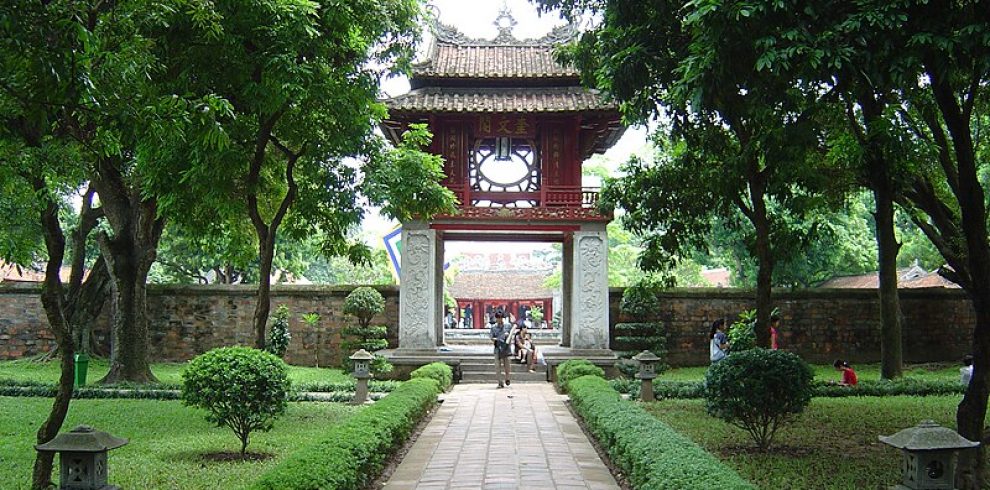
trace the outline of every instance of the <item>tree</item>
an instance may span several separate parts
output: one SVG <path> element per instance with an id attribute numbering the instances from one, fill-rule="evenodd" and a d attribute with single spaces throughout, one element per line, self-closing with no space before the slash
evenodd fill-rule
<path id="1" fill-rule="evenodd" d="M 815 201 L 799 190 L 803 181 L 822 177 L 808 169 L 820 141 L 814 124 L 815 108 L 807 106 L 800 94 L 755 70 L 752 51 L 719 42 L 720 30 L 730 26 L 702 24 L 705 11 L 694 2 L 616 2 L 549 0 L 540 2 L 546 8 L 561 7 L 567 16 L 577 16 L 585 9 L 599 12 L 604 19 L 561 56 L 579 68 L 585 81 L 618 99 L 627 117 L 639 121 L 664 116 L 670 120 L 668 137 L 660 142 L 666 158 L 651 163 L 635 157 L 624 168 L 626 176 L 606 187 L 603 197 L 627 210 L 623 223 L 633 231 L 647 236 L 643 266 L 660 270 L 672 268 L 688 248 L 703 248 L 707 224 L 712 217 L 741 212 L 755 232 L 751 250 L 759 263 L 756 300 L 758 311 L 760 344 L 769 344 L 768 322 L 771 305 L 771 280 L 778 249 L 792 242 L 782 220 L 772 214 L 772 205 L 802 214 Z"/>
<path id="2" fill-rule="evenodd" d="M 233 144 L 223 156 L 223 171 L 191 164 L 182 171 L 198 178 L 193 183 L 210 203 L 227 210 L 243 206 L 256 234 L 260 261 L 258 296 L 254 314 L 255 344 L 263 348 L 270 303 L 270 276 L 279 230 L 299 239 L 322 229 L 325 241 L 320 248 L 329 255 L 346 254 L 354 258 L 368 256 L 366 247 L 347 244 L 347 232 L 360 222 L 364 207 L 358 201 L 360 187 L 372 186 L 375 178 L 390 175 L 398 186 L 365 193 L 373 203 L 403 208 L 403 212 L 429 216 L 438 209 L 449 209 L 454 199 L 440 190 L 436 159 L 410 158 L 423 145 L 423 136 L 412 137 L 407 148 L 388 152 L 372 134 L 373 124 L 384 115 L 384 106 L 377 100 L 378 82 L 383 72 L 379 67 L 405 66 L 411 56 L 421 12 L 417 0 L 404 0 L 303 3 L 287 0 L 250 2 L 227 0 L 200 6 L 207 12 L 192 16 L 176 13 L 168 29 L 169 39 L 184 40 L 170 55 L 168 70 L 194 93 L 216 93 L 230 102 L 235 116 L 228 126 Z M 362 181 L 352 157 L 363 156 L 366 178 Z"/>

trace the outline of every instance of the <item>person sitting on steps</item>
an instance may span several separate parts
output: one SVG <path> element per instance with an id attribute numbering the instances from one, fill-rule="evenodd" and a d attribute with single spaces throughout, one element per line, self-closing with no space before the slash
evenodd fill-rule
<path id="1" fill-rule="evenodd" d="M 516 348 L 517 358 L 520 362 L 528 365 L 529 372 L 535 372 L 535 366 L 537 358 L 536 349 L 532 341 L 531 335 L 526 327 L 522 327 L 516 337 Z"/>

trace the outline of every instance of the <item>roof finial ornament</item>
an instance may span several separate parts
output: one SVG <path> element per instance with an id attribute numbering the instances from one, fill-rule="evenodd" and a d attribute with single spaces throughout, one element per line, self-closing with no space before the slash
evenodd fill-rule
<path id="1" fill-rule="evenodd" d="M 498 29 L 499 33 L 493 42 L 510 42 L 516 40 L 512 34 L 512 30 L 518 23 L 512 15 L 506 1 L 504 0 L 498 16 L 495 19 L 494 24 Z"/>

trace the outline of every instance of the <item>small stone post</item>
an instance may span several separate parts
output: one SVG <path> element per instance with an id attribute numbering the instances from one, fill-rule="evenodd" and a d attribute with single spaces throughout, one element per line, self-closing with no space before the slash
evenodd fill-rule
<path id="1" fill-rule="evenodd" d="M 881 442 L 902 450 L 903 458 L 902 467 L 902 483 L 891 488 L 895 490 L 955 490 L 956 454 L 957 450 L 975 448 L 980 444 L 964 438 L 951 429 L 940 426 L 932 420 L 923 420 L 915 427 L 905 429 L 891 436 L 878 436 Z"/>
<path id="2" fill-rule="evenodd" d="M 352 401 L 354 405 L 362 404 L 368 399 L 368 381 L 372 376 L 370 370 L 370 363 L 375 357 L 362 348 L 349 357 L 353 361 L 354 369 L 353 374 L 357 381 L 355 395 Z"/>
<path id="3" fill-rule="evenodd" d="M 128 439 L 119 438 L 105 432 L 95 430 L 90 426 L 80 425 L 66 433 L 62 433 L 44 444 L 35 445 L 35 449 L 40 452 L 59 452 L 60 468 L 60 490 L 118 490 L 120 487 L 108 485 L 108 451 L 128 444 Z"/>
<path id="4" fill-rule="evenodd" d="M 654 378 L 656 378 L 656 363 L 661 359 L 647 349 L 638 354 L 632 358 L 639 363 L 639 370 L 635 377 L 641 380 L 641 401 L 646 402 L 650 402 L 655 400 L 652 383 Z"/>

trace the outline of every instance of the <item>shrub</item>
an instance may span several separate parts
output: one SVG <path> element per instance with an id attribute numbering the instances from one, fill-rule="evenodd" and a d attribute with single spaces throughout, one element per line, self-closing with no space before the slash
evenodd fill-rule
<path id="1" fill-rule="evenodd" d="M 241 454 L 245 453 L 251 431 L 268 431 L 272 428 L 274 420 L 285 412 L 288 392 L 290 387 L 287 366 L 281 359 L 267 352 L 244 347 L 228 347 L 214 349 L 193 359 L 182 373 L 183 382 L 181 396 L 184 404 L 208 410 L 206 419 L 219 427 L 226 426 L 233 430 L 241 442 Z"/>
<path id="2" fill-rule="evenodd" d="M 750 489 L 755 488 L 702 448 L 648 413 L 638 404 L 622 400 L 619 394 L 609 387 L 608 382 L 595 376 L 583 376 L 570 381 L 572 406 L 585 422 L 589 430 L 609 454 L 610 458 L 628 477 L 632 487 L 644 490 L 672 489 L 695 490 L 719 489 L 723 490 Z"/>
<path id="3" fill-rule="evenodd" d="M 658 298 L 656 289 L 652 284 L 642 281 L 625 289 L 619 306 L 621 313 L 637 321 L 648 321 L 657 318 L 660 307 L 660 302 Z"/>
<path id="4" fill-rule="evenodd" d="M 344 314 L 354 316 L 361 327 L 369 327 L 370 323 L 374 316 L 384 311 L 385 307 L 385 302 L 384 298 L 376 289 L 366 286 L 362 286 L 354 289 L 345 299 L 343 311 Z"/>
<path id="5" fill-rule="evenodd" d="M 354 490 L 366 488 L 379 475 L 391 453 L 407 439 L 418 422 L 435 402 L 441 388 L 434 379 L 418 378 L 404 383 L 390 394 L 341 424 L 330 428 L 320 441 L 291 455 L 265 474 L 249 488 L 257 490 L 318 490 L 325 489 Z"/>
<path id="6" fill-rule="evenodd" d="M 557 383 L 565 393 L 568 391 L 568 383 L 572 380 L 582 376 L 589 375 L 600 377 L 604 379 L 605 375 L 604 370 L 587 360 L 581 359 L 573 359 L 561 363 L 557 368 Z"/>
<path id="7" fill-rule="evenodd" d="M 756 309 L 751 310 L 745 310 L 739 314 L 738 319 L 728 328 L 727 335 L 732 353 L 740 352 L 752 349 L 757 346 L 755 333 Z"/>
<path id="8" fill-rule="evenodd" d="M 442 362 L 435 362 L 420 367 L 410 373 L 410 379 L 425 378 L 436 380 L 443 391 L 449 389 L 453 381 L 453 372 L 450 366 Z"/>
<path id="9" fill-rule="evenodd" d="M 289 324 L 290 312 L 287 306 L 283 305 L 279 305 L 276 309 L 271 326 L 266 350 L 279 358 L 283 358 L 289 344 L 291 337 L 289 330 Z"/>
<path id="10" fill-rule="evenodd" d="M 705 388 L 706 406 L 708 413 L 747 431 L 761 450 L 767 450 L 777 430 L 804 410 L 812 396 L 813 371 L 801 358 L 791 353 L 757 348 L 734 354 L 711 366 L 706 375 Z"/>

